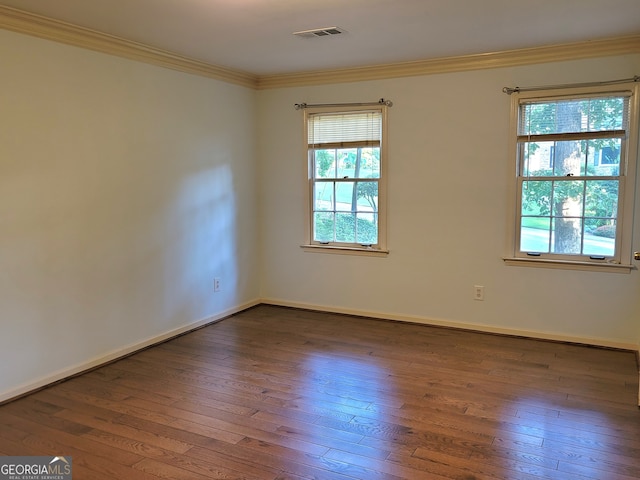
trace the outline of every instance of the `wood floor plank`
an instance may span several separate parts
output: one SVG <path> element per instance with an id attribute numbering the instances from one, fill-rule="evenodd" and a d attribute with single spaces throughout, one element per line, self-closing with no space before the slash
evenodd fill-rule
<path id="1" fill-rule="evenodd" d="M 604 349 L 280 307 L 261 305 L 0 407 L 0 455 L 71 454 L 78 478 L 100 480 L 119 478 L 148 480 L 167 479 L 333 480 L 376 479 L 485 480 L 628 480 L 640 477 L 640 411 L 636 405 L 638 386 L 637 364 L 634 352 Z"/>
<path id="2" fill-rule="evenodd" d="M 208 467 L 201 463 L 197 465 L 191 462 L 186 465 L 188 469 L 173 465 L 170 458 L 165 458 L 165 461 L 161 461 L 150 458 L 145 458 L 133 466 L 133 469 L 153 475 L 158 478 L 170 480 L 195 480 L 222 479 L 224 480 L 245 478 L 248 480 L 252 480 L 252 477 L 243 475 L 224 470 L 214 467 Z"/>
<path id="3" fill-rule="evenodd" d="M 90 414 L 84 414 L 77 411 L 65 410 L 58 413 L 57 416 L 69 419 L 88 426 L 92 428 L 124 437 L 146 444 L 166 449 L 173 452 L 179 453 L 183 453 L 193 446 L 193 445 L 165 435 L 154 433 L 133 427 L 127 424 L 126 420 L 121 417 L 113 419 L 104 419 L 96 417 Z"/>
<path id="4" fill-rule="evenodd" d="M 334 476 L 367 479 L 384 478 L 379 471 L 368 467 L 348 462 L 344 462 L 332 459 L 326 456 L 327 451 L 323 452 L 323 455 L 309 454 L 302 456 L 295 449 L 288 446 L 277 445 L 251 438 L 247 438 L 240 443 L 246 447 L 257 452 L 263 453 L 274 458 L 280 458 L 289 462 L 287 467 L 291 472 L 305 476 L 311 471 L 319 472 L 320 478 L 333 478 Z M 393 480 L 398 477 L 393 476 L 389 476 L 388 479 Z"/>
<path id="5" fill-rule="evenodd" d="M 417 471 L 400 463 L 373 460 L 369 457 L 365 457 L 355 454 L 335 449 L 331 449 L 324 457 L 324 458 L 343 463 L 349 465 L 358 466 L 363 469 L 364 474 L 356 478 L 381 478 L 385 479 L 390 478 L 409 478 L 417 480 L 437 480 L 445 478 L 432 472 Z"/>
<path id="6" fill-rule="evenodd" d="M 77 455 L 73 457 L 72 462 L 74 469 L 74 479 L 75 477 L 75 466 L 78 465 L 83 469 L 95 472 L 102 478 L 136 480 L 157 480 L 161 477 L 147 473 L 137 469 L 133 466 L 126 466 L 121 464 L 115 459 L 103 459 L 99 457 L 95 457 L 79 456 Z"/>

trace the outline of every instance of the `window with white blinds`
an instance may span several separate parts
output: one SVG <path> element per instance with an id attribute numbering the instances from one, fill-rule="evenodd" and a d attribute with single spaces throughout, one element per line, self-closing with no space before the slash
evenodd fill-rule
<path id="1" fill-rule="evenodd" d="M 512 99 L 516 116 L 514 123 L 514 157 L 516 161 L 516 214 L 513 257 L 529 261 L 574 263 L 605 266 L 630 265 L 631 231 L 637 152 L 638 110 L 637 85 L 625 85 L 617 89 L 563 90 L 555 95 L 542 92 L 514 95 Z"/>
<path id="2" fill-rule="evenodd" d="M 328 109 L 309 109 L 305 111 L 305 134 L 307 147 L 309 207 L 306 245 L 327 250 L 338 249 L 353 251 L 386 253 L 385 232 L 385 175 L 386 167 L 385 142 L 386 106 L 344 110 Z"/>

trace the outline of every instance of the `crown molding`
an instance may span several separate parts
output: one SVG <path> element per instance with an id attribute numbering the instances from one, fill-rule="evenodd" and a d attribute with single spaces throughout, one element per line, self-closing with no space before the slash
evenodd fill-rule
<path id="1" fill-rule="evenodd" d="M 438 58 L 420 61 L 342 69 L 303 72 L 288 74 L 262 76 L 258 78 L 258 89 L 268 89 L 288 87 L 364 81 L 465 71 L 508 67 L 609 56 L 640 53 L 640 35 L 595 40 L 584 42 L 520 49 L 480 54 Z"/>
<path id="2" fill-rule="evenodd" d="M 8 30 L 96 51 L 175 70 L 183 72 L 211 78 L 251 88 L 256 88 L 258 77 L 248 73 L 217 66 L 118 37 L 57 20 L 16 9 L 0 5 L 0 28 Z"/>
<path id="3" fill-rule="evenodd" d="M 0 28 L 146 63 L 183 72 L 211 78 L 255 89 L 269 89 L 365 81 L 517 66 L 618 55 L 640 53 L 640 34 L 629 36 L 594 40 L 583 42 L 545 46 L 488 53 L 430 59 L 426 60 L 382 65 L 261 76 L 214 65 L 111 35 L 24 11 L 0 5 Z"/>

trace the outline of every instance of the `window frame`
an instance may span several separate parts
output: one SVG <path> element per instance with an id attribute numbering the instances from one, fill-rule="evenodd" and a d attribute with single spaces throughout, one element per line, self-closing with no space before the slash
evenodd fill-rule
<path id="1" fill-rule="evenodd" d="M 388 155 L 387 151 L 388 115 L 388 105 L 369 105 L 367 106 L 342 106 L 320 107 L 308 107 L 304 109 L 303 145 L 306 159 L 305 166 L 305 187 L 306 191 L 305 222 L 305 241 L 301 246 L 304 251 L 325 253 L 372 256 L 386 256 L 389 252 L 387 248 L 387 187 Z M 308 144 L 309 126 L 309 120 L 311 116 L 324 113 L 337 114 L 354 114 L 372 111 L 379 112 L 381 116 L 380 157 L 380 170 L 378 182 L 378 197 L 377 212 L 378 220 L 377 243 L 370 245 L 361 245 L 353 243 L 333 242 L 325 243 L 313 240 L 313 225 L 315 173 L 314 168 L 314 148 Z"/>
<path id="2" fill-rule="evenodd" d="M 639 95 L 639 83 L 624 83 L 624 84 L 593 87 L 574 87 L 514 92 L 511 97 L 509 151 L 509 211 L 507 235 L 507 250 L 503 258 L 507 265 L 629 273 L 631 269 L 636 268 L 632 264 L 632 236 L 636 183 L 636 171 L 638 159 Z M 520 250 L 522 211 L 522 198 L 520 186 L 524 181 L 521 171 L 522 165 L 518 139 L 520 120 L 520 106 L 525 103 L 583 98 L 622 95 L 629 96 L 629 117 L 625 136 L 621 141 L 621 166 L 619 174 L 619 185 L 616 245 L 613 257 L 607 257 L 600 259 L 595 255 L 567 255 L 551 253 L 543 253 L 537 254 Z M 575 177 L 579 180 L 584 177 Z"/>

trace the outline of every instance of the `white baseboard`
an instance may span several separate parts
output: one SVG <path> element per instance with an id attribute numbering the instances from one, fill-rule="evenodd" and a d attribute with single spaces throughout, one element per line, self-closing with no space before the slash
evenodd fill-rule
<path id="1" fill-rule="evenodd" d="M 182 326 L 138 342 L 120 348 L 67 368 L 55 372 L 19 386 L 0 393 L 0 403 L 16 398 L 54 383 L 68 378 L 108 363 L 169 339 L 206 325 L 214 323 L 261 303 L 258 299 L 218 313 L 214 315 Z"/>
<path id="2" fill-rule="evenodd" d="M 629 343 L 599 338 L 573 336 L 541 331 L 515 329 L 491 326 L 490 325 L 458 322 L 411 315 L 407 315 L 351 309 L 333 306 L 300 303 L 272 298 L 263 298 L 260 303 L 273 305 L 335 313 L 412 323 L 476 331 L 481 332 L 562 342 L 625 350 L 638 351 L 638 344 Z"/>

